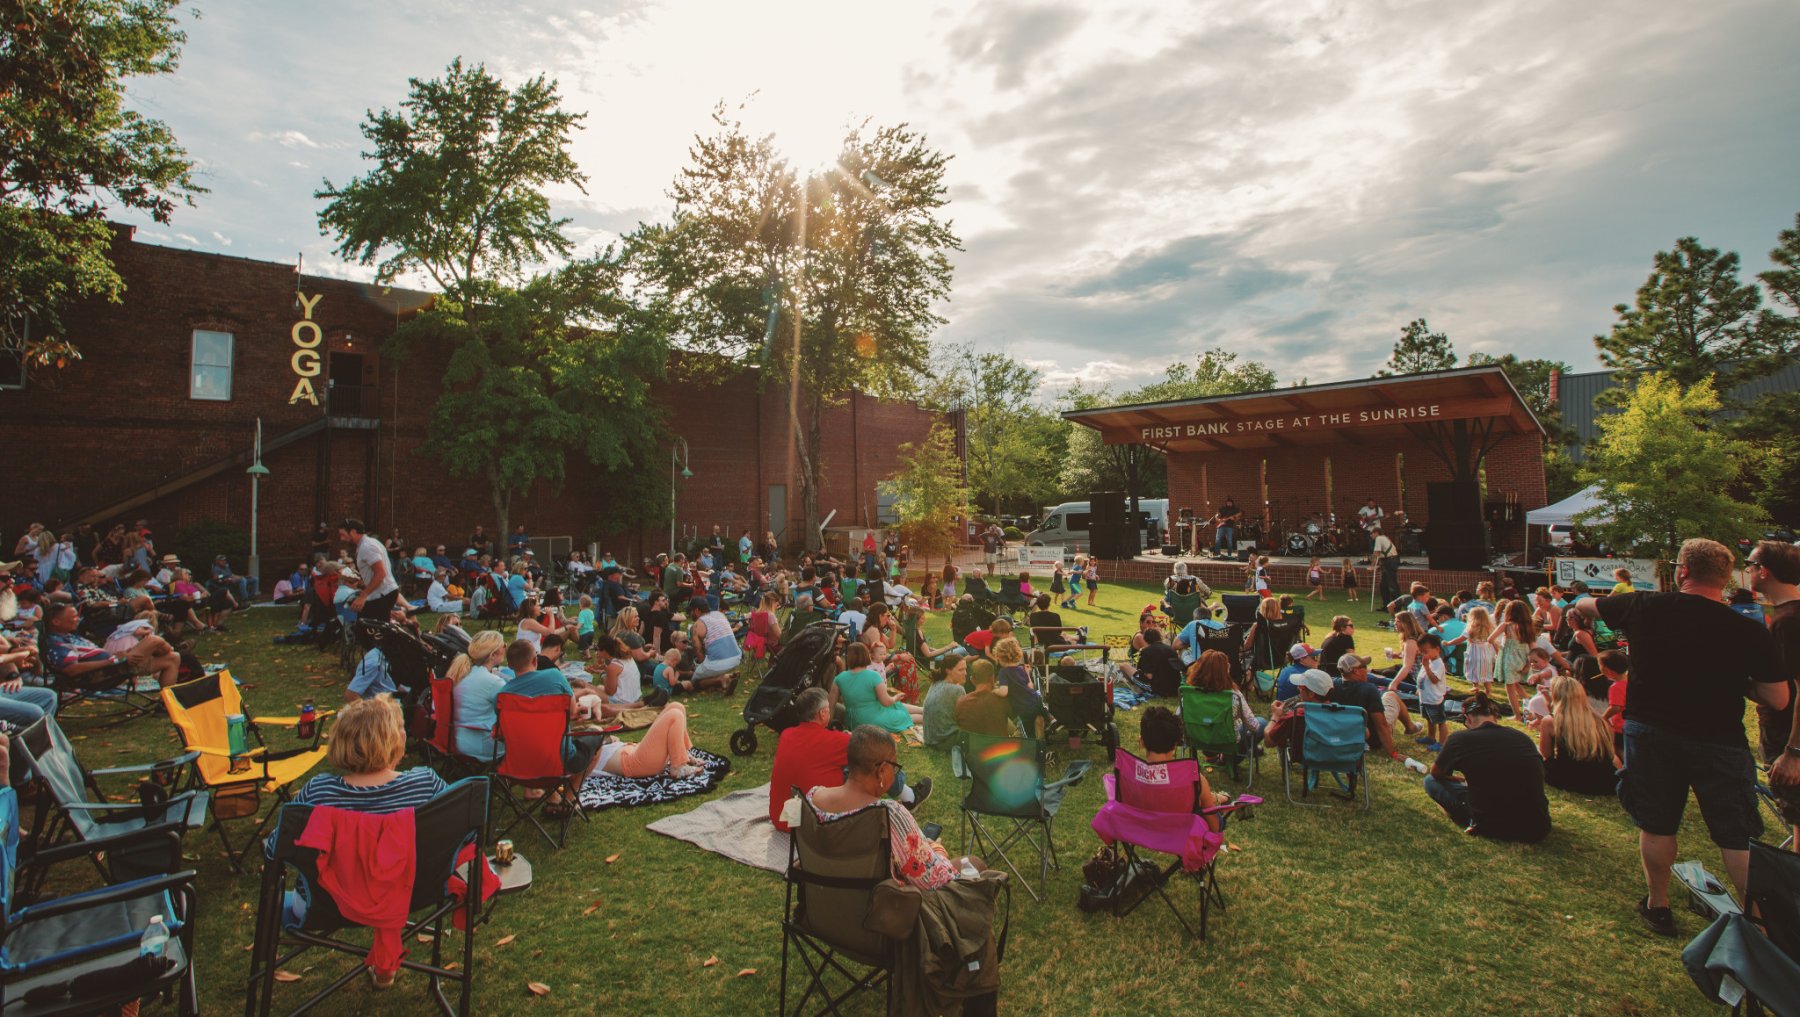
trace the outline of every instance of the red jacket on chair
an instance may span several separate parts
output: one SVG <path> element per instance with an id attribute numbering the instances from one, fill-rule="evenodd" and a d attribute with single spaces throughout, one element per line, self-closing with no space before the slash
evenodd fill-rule
<path id="1" fill-rule="evenodd" d="M 413 809 L 383 814 L 372 814 L 322 806 L 313 809 L 306 827 L 295 845 L 317 850 L 320 883 L 345 918 L 373 929 L 374 936 L 367 963 L 382 978 L 395 973 L 406 952 L 401 944 L 416 875 L 415 825 Z"/>

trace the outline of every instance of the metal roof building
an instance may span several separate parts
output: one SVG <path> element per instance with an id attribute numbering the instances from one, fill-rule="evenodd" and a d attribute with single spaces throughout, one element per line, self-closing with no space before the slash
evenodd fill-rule
<path id="1" fill-rule="evenodd" d="M 1603 392 L 1620 385 L 1613 371 L 1561 374 L 1557 388 L 1557 396 L 1564 423 L 1575 431 L 1578 437 L 1570 451 L 1573 459 L 1579 461 L 1584 458 L 1583 446 L 1600 434 L 1599 418 L 1610 410 L 1596 406 L 1597 397 Z M 1800 391 L 1800 362 L 1785 366 L 1769 375 L 1741 383 L 1731 391 L 1730 398 L 1735 401 L 1749 401 L 1769 393 L 1788 393 Z"/>

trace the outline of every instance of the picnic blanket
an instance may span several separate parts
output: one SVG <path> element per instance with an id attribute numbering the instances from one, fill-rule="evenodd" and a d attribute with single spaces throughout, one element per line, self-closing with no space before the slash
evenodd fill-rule
<path id="1" fill-rule="evenodd" d="M 1114 705 L 1119 709 L 1130 710 L 1143 703 L 1152 701 L 1155 697 L 1146 692 L 1139 691 L 1122 682 L 1114 685 L 1113 692 Z"/>
<path id="2" fill-rule="evenodd" d="M 785 872 L 789 858 L 789 833 L 776 829 L 768 819 L 769 786 L 765 784 L 757 788 L 736 791 L 703 804 L 688 812 L 666 817 L 648 825 L 649 830 L 683 841 L 745 865 L 778 873 Z"/>
<path id="3" fill-rule="evenodd" d="M 728 759 L 697 749 L 690 750 L 691 756 L 705 767 L 704 773 L 685 779 L 676 779 L 667 775 L 647 778 L 632 778 L 596 771 L 583 782 L 579 796 L 582 808 L 590 812 L 611 808 L 657 804 L 708 791 L 717 785 L 730 770 Z"/>

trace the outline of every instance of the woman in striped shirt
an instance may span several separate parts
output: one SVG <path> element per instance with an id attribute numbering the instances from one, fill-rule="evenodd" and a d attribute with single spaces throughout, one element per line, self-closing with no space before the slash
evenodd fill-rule
<path id="1" fill-rule="evenodd" d="M 323 806 L 374 814 L 385 814 L 422 806 L 447 786 L 436 772 L 424 766 L 401 771 L 395 768 L 405 754 L 405 736 L 401 707 L 387 694 L 355 701 L 342 708 L 331 731 L 326 762 L 342 774 L 320 774 L 311 778 L 291 800 L 296 804 Z M 266 848 L 272 857 L 277 833 L 270 833 Z"/>

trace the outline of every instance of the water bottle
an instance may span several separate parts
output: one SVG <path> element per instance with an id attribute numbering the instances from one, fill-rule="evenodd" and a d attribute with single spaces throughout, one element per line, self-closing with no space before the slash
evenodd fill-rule
<path id="1" fill-rule="evenodd" d="M 314 736 L 316 729 L 317 712 L 313 703 L 307 702 L 302 706 L 297 726 L 297 736 L 303 740 L 311 740 Z"/>
<path id="2" fill-rule="evenodd" d="M 247 723 L 244 714 L 231 714 L 226 716 L 228 742 L 227 749 L 232 756 L 240 756 L 246 754 L 248 750 L 247 741 Z"/>
<path id="3" fill-rule="evenodd" d="M 1421 761 L 1411 757 L 1407 757 L 1404 761 L 1404 765 L 1409 769 L 1418 773 L 1425 774 L 1429 772 L 1429 768 L 1424 765 Z"/>
<path id="4" fill-rule="evenodd" d="M 140 956 L 147 957 L 161 958 L 165 956 L 167 944 L 171 936 L 162 915 L 158 914 L 152 917 L 140 939 Z"/>

